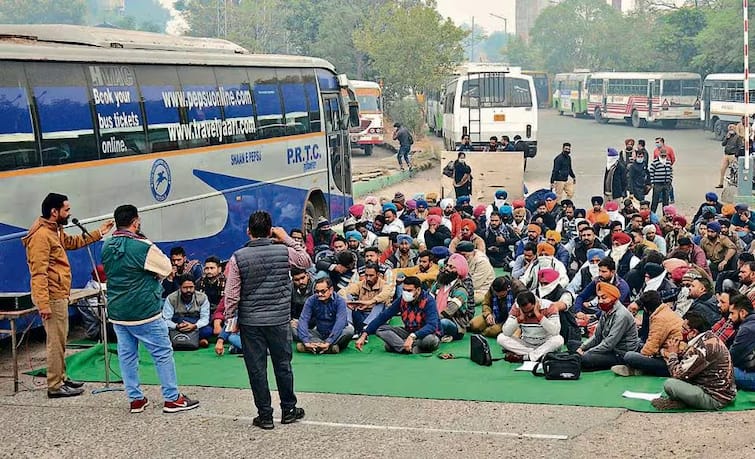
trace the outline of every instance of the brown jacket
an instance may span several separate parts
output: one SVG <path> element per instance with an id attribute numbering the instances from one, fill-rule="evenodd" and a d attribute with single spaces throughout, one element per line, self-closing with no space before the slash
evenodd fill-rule
<path id="1" fill-rule="evenodd" d="M 27 260 L 31 277 L 31 290 L 33 303 L 41 310 L 50 310 L 50 300 L 66 299 L 70 296 L 71 282 L 71 270 L 66 250 L 78 249 L 102 238 L 98 229 L 91 232 L 92 238 L 68 235 L 64 232 L 62 227 L 49 220 L 39 217 L 31 227 L 22 242 L 26 249 Z"/>
<path id="2" fill-rule="evenodd" d="M 672 339 L 682 340 L 682 333 L 683 319 L 677 314 L 669 308 L 668 304 L 662 304 L 653 313 L 650 317 L 649 334 L 646 342 L 641 350 L 641 354 L 650 357 L 657 355 L 664 346 L 667 340 Z"/>
<path id="3" fill-rule="evenodd" d="M 382 278 L 378 278 L 377 283 L 371 287 L 368 285 L 366 280 L 362 280 L 358 282 L 352 282 L 345 288 L 339 291 L 340 296 L 348 300 L 352 296 L 358 301 L 367 301 L 374 300 L 378 304 L 390 303 L 394 294 L 394 288 L 386 283 Z"/>

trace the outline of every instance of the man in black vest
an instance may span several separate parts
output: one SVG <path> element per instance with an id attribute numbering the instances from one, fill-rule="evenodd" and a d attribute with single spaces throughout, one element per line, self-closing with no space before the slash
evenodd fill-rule
<path id="1" fill-rule="evenodd" d="M 250 240 L 245 247 L 235 252 L 228 262 L 225 296 L 226 302 L 226 320 L 236 317 L 242 340 L 244 358 L 258 415 L 253 421 L 253 425 L 268 430 L 274 428 L 273 411 L 267 376 L 267 356 L 268 350 L 272 361 L 282 409 L 281 424 L 292 423 L 304 417 L 304 409 L 296 407 L 297 399 L 294 392 L 293 372 L 291 367 L 292 347 L 292 334 L 290 326 L 292 288 L 289 271 L 293 267 L 304 269 L 310 268 L 311 260 L 303 244 L 295 241 L 280 227 L 273 228 L 270 214 L 258 210 L 250 216 L 247 230 Z"/>

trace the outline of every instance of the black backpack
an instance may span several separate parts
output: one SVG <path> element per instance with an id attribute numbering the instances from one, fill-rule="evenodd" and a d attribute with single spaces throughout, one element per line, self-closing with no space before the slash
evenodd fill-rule
<path id="1" fill-rule="evenodd" d="M 535 366 L 532 371 L 533 375 L 538 376 L 544 376 L 548 380 L 576 380 L 580 378 L 581 372 L 581 356 L 577 354 L 572 354 L 564 352 L 551 352 L 544 355 L 541 359 Z M 543 372 L 539 374 L 538 369 L 542 368 Z"/>
<path id="2" fill-rule="evenodd" d="M 502 360 L 502 358 L 492 358 L 490 348 L 487 340 L 482 334 L 473 334 L 470 339 L 470 359 L 479 365 L 486 366 L 491 366 L 494 361 Z"/>
<path id="3" fill-rule="evenodd" d="M 454 161 L 449 161 L 442 171 L 443 175 L 448 176 L 446 177 L 453 178 L 454 176 Z"/>

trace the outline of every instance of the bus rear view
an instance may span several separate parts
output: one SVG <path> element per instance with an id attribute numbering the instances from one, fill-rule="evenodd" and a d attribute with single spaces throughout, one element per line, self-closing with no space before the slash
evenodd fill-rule
<path id="1" fill-rule="evenodd" d="M 352 148 L 358 148 L 363 150 L 366 156 L 370 156 L 375 145 L 382 145 L 384 141 L 383 112 L 383 106 L 382 91 L 380 86 L 377 82 L 354 80 L 350 80 L 349 82 L 357 98 L 359 105 L 359 110 L 360 126 L 350 129 L 350 139 Z"/>

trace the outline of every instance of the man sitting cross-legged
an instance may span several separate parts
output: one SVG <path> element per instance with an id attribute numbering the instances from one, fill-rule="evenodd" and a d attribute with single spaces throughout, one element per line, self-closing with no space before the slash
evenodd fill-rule
<path id="1" fill-rule="evenodd" d="M 192 275 L 184 274 L 175 279 L 179 289 L 166 297 L 163 308 L 163 316 L 169 329 L 184 332 L 199 331 L 199 346 L 203 348 L 208 347 L 208 340 L 212 335 L 213 330 L 210 324 L 210 303 L 207 296 L 203 293 L 195 290 L 195 281 Z"/>
<path id="2" fill-rule="evenodd" d="M 496 339 L 506 352 L 505 359 L 510 362 L 520 362 L 524 360 L 537 361 L 546 353 L 559 350 L 564 343 L 564 339 L 560 334 L 560 321 L 558 311 L 550 301 L 537 299 L 531 291 L 519 293 L 516 298 L 516 303 L 512 308 L 507 319 L 502 328 L 502 332 Z M 513 337 L 517 329 L 521 329 L 521 338 Z"/>
<path id="3" fill-rule="evenodd" d="M 386 303 L 391 302 L 394 294 L 394 290 L 379 274 L 379 266 L 374 263 L 370 262 L 365 266 L 364 273 L 364 278 L 357 283 L 351 282 L 348 287 L 340 291 L 339 295 L 345 299 L 347 303 L 352 324 L 357 334 L 361 334 L 363 328 L 373 320 L 384 310 Z"/>
<path id="4" fill-rule="evenodd" d="M 375 334 L 385 342 L 385 348 L 387 352 L 405 353 L 430 353 L 439 348 L 440 340 L 439 320 L 435 300 L 426 292 L 422 290 L 421 281 L 416 276 L 410 276 L 404 279 L 402 295 L 390 307 L 386 309 L 374 320 L 367 327 L 355 344 L 356 348 L 361 351 L 369 334 Z M 385 324 L 396 315 L 400 315 L 403 322 L 403 327 L 396 327 Z"/>
<path id="5" fill-rule="evenodd" d="M 470 322 L 469 327 L 470 332 L 481 333 L 485 336 L 493 338 L 498 336 L 501 332 L 503 324 L 508 317 L 509 311 L 514 305 L 515 294 L 512 290 L 512 284 L 510 279 L 506 276 L 500 276 L 495 279 L 485 296 L 482 303 L 482 314 L 473 318 Z"/>
<path id="6" fill-rule="evenodd" d="M 336 354 L 348 346 L 354 332 L 353 328 L 348 322 L 348 312 L 345 300 L 341 297 L 334 294 L 334 289 L 330 278 L 326 277 L 315 280 L 314 295 L 306 301 L 297 326 L 294 340 L 298 341 L 296 348 L 298 352 L 327 353 Z M 310 319 L 314 320 L 315 328 L 309 329 Z"/>
<path id="7" fill-rule="evenodd" d="M 689 408 L 709 410 L 718 410 L 733 401 L 736 395 L 736 388 L 734 382 L 732 360 L 728 349 L 711 331 L 703 331 L 707 326 L 706 320 L 700 313 L 690 311 L 685 316 L 683 333 L 689 340 L 685 351 L 679 351 L 679 340 L 672 340 L 663 352 L 671 377 L 664 382 L 664 390 L 669 397 L 655 399 L 651 403 L 658 410 Z"/>

